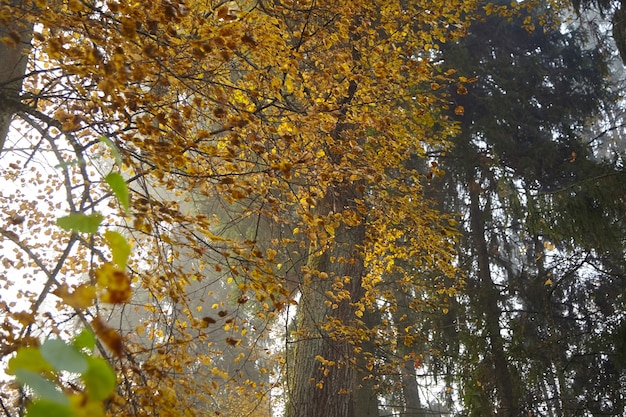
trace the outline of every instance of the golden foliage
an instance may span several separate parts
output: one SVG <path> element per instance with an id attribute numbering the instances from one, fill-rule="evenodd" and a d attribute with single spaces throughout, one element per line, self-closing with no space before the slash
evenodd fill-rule
<path id="1" fill-rule="evenodd" d="M 463 80 L 435 63 L 439 45 L 463 35 L 476 2 L 469 0 L 394 2 L 375 0 L 342 3 L 320 0 L 202 2 L 194 0 L 135 1 L 25 0 L 19 4 L 1 3 L 0 25 L 10 20 L 34 26 L 31 68 L 19 108 L 25 122 L 39 134 L 22 133 L 32 155 L 13 154 L 14 163 L 2 167 L 4 177 L 21 185 L 30 184 L 30 194 L 18 188 L 3 195 L 2 210 L 8 220 L 1 233 L 16 255 L 7 265 L 44 290 L 17 290 L 43 325 L 58 329 L 58 314 L 77 310 L 84 323 L 89 316 L 96 334 L 116 357 L 123 388 L 111 404 L 111 415 L 195 415 L 219 407 L 217 394 L 237 391 L 242 398 L 250 396 L 262 402 L 279 378 L 259 371 L 281 368 L 283 359 L 259 351 L 270 335 L 270 323 L 296 305 L 298 290 L 316 280 L 329 280 L 326 302 L 330 310 L 348 302 L 355 313 L 350 323 L 332 318 L 320 324 L 331 338 L 348 339 L 358 354 L 362 340 L 396 341 L 398 332 L 386 325 L 370 327 L 362 320 L 365 312 L 378 311 L 387 321 L 397 309 L 397 290 L 414 298 L 413 309 L 438 308 L 442 298 L 455 292 L 452 243 L 455 229 L 421 196 L 421 181 L 437 171 L 426 165 L 427 152 L 444 149 L 457 128 L 446 116 L 448 85 L 464 92 Z M 133 253 L 128 261 L 128 248 L 106 249 L 119 235 L 110 234 L 89 240 L 56 228 L 52 215 L 60 211 L 105 212 L 105 221 L 132 240 Z M 326 253 L 342 242 L 347 229 L 363 227 L 363 240 L 355 243 L 355 256 L 365 264 L 365 277 L 338 276 L 331 271 L 306 267 L 308 257 Z M 111 193 L 104 185 L 112 156 L 98 137 L 104 136 L 115 145 L 130 192 L 130 210 L 105 206 Z M 32 330 L 14 316 L 6 321 L 6 344 L 17 343 Z M 53 315 L 41 309 L 50 292 L 65 303 Z M 132 313 L 132 326 L 105 324 L 105 314 L 118 317 Z M 336 190 L 350 190 L 355 197 L 345 206 Z M 244 364 L 263 383 L 253 382 L 243 374 Z M 339 257 L 332 262 L 348 264 L 356 260 Z M 58 161 L 46 166 L 46 158 Z"/>

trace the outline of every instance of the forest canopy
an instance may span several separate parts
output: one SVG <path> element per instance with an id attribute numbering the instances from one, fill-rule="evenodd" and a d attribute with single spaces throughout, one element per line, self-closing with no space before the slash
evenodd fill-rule
<path id="1" fill-rule="evenodd" d="M 567 5 L 537 1 L 501 4 L 463 0 L 330 2 L 325 0 L 188 1 L 3 0 L 0 4 L 0 168 L 2 175 L 0 238 L 2 273 L 0 348 L 5 373 L 0 405 L 5 416 L 73 415 L 188 416 L 200 415 L 333 417 L 455 415 L 598 415 L 624 412 L 625 345 L 622 217 L 624 210 L 620 83 L 614 43 L 591 30 L 593 19 L 570 20 Z"/>

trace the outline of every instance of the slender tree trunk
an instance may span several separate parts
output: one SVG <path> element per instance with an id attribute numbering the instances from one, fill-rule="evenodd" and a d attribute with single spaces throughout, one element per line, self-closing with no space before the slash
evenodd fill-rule
<path id="1" fill-rule="evenodd" d="M 507 416 L 516 417 L 519 410 L 516 401 L 513 388 L 512 376 L 510 371 L 505 353 L 503 340 L 499 321 L 501 312 L 498 303 L 498 295 L 491 276 L 488 247 L 484 232 L 484 222 L 480 205 L 480 197 L 481 187 L 474 179 L 472 174 L 468 175 L 469 183 L 471 234 L 477 255 L 479 283 L 480 287 L 479 296 L 477 303 L 483 310 L 487 332 L 491 345 L 491 353 L 494 365 L 494 377 L 497 390 L 498 403 L 498 416 Z"/>
<path id="2" fill-rule="evenodd" d="M 416 368 L 414 359 L 407 359 L 401 366 L 399 370 L 401 379 L 404 404 L 403 416 L 408 417 L 425 417 L 424 410 L 420 398 L 419 388 L 416 377 Z M 421 346 L 406 346 L 403 339 L 397 340 L 398 352 L 399 356 L 409 356 L 412 351 L 415 354 L 421 350 Z M 398 326 L 402 327 L 399 322 L 401 317 L 410 314 L 408 307 L 399 307 L 394 316 L 394 320 Z M 402 291 L 398 291 L 397 294 L 399 306 L 408 306 L 410 302 L 409 297 Z"/>
<path id="3" fill-rule="evenodd" d="M 355 411 L 355 400 L 362 401 L 364 393 L 356 394 L 360 388 L 355 383 L 357 376 L 354 364 L 354 347 L 337 332 L 337 325 L 349 325 L 355 319 L 355 308 L 349 304 L 360 296 L 364 265 L 358 246 L 365 238 L 364 224 L 351 227 L 343 225 L 335 230 L 335 242 L 328 250 L 313 249 L 307 267 L 310 277 L 306 277 L 302 287 L 297 319 L 298 327 L 294 351 L 294 361 L 286 417 L 359 417 Z M 316 208 L 321 216 L 331 212 L 340 213 L 346 209 L 355 209 L 356 186 L 341 186 L 330 190 Z M 337 302 L 328 296 L 328 292 L 336 293 L 337 282 L 342 282 L 345 290 L 349 291 L 351 298 Z"/>
<path id="4" fill-rule="evenodd" d="M 10 38 L 16 45 L 12 46 L 0 41 L 0 154 L 2 153 L 5 144 L 12 118 L 15 112 L 15 110 L 11 103 L 17 102 L 20 96 L 23 80 L 26 70 L 32 32 L 32 25 L 25 28 L 16 23 L 5 26 L 0 26 L 0 38 Z M 10 0 L 9 4 L 12 6 L 19 5 L 20 0 Z"/>
<path id="5" fill-rule="evenodd" d="M 421 403 L 419 389 L 415 373 L 416 370 L 414 361 L 409 359 L 410 360 L 405 361 L 403 368 L 400 370 L 401 374 L 401 380 L 403 385 L 404 407 L 404 412 L 403 416 L 408 417 L 425 417 L 425 411 Z"/>
<path id="6" fill-rule="evenodd" d="M 566 380 L 563 370 L 565 366 L 558 343 L 560 336 L 558 327 L 555 322 L 553 312 L 550 303 L 550 291 L 546 288 L 542 293 L 542 306 L 545 319 L 544 325 L 549 335 L 550 347 L 546 352 L 554 369 L 554 373 L 558 384 L 558 397 L 555 402 L 556 406 L 556 412 L 563 417 L 569 417 L 573 415 L 574 406 L 575 402 L 571 394 L 571 390 Z M 544 282 L 548 279 L 548 272 L 545 267 L 544 263 L 545 255 L 545 249 L 542 243 L 536 235 L 533 241 L 535 248 L 535 255 L 537 271 L 537 275 L 542 282 L 535 283 L 543 289 L 545 286 Z"/>
<path id="7" fill-rule="evenodd" d="M 546 402 L 549 402 L 552 395 L 556 388 L 554 382 L 545 380 L 540 382 L 541 388 L 541 392 L 543 396 L 546 400 Z M 556 410 L 556 415 L 553 407 L 547 406 L 547 417 L 553 417 L 560 416 L 560 411 Z"/>

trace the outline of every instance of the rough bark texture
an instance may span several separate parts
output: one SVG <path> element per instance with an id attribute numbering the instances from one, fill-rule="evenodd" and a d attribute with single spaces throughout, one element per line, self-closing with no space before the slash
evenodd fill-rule
<path id="1" fill-rule="evenodd" d="M 483 214 L 480 205 L 480 198 L 481 186 L 469 175 L 469 180 L 471 234 L 477 256 L 479 284 L 480 288 L 479 294 L 480 298 L 479 303 L 482 307 L 487 333 L 490 339 L 492 360 L 494 365 L 494 378 L 497 389 L 498 405 L 498 416 L 517 416 L 519 409 L 516 403 L 511 374 L 505 353 L 503 340 L 499 321 L 501 312 L 498 303 L 498 295 L 491 274 L 488 246 L 485 238 Z"/>
<path id="2" fill-rule="evenodd" d="M 362 224 L 354 227 L 341 226 L 335 230 L 335 243 L 330 249 L 311 255 L 308 265 L 308 270 L 325 272 L 329 277 L 322 278 L 317 274 L 311 274 L 310 282 L 305 282 L 302 287 L 297 320 L 298 324 L 298 339 L 295 343 L 294 352 L 294 366 L 292 370 L 287 417 L 361 417 L 355 413 L 357 408 L 355 401 L 361 402 L 363 393 L 357 395 L 359 388 L 355 386 L 357 374 L 351 360 L 354 356 L 353 347 L 349 342 L 333 335 L 331 330 L 322 327 L 330 318 L 348 324 L 355 319 L 354 309 L 350 304 L 351 299 L 340 302 L 335 309 L 326 305 L 329 298 L 326 293 L 333 290 L 334 277 L 341 277 L 343 282 L 349 280 L 344 289 L 349 290 L 353 299 L 360 294 L 362 277 L 364 271 L 363 260 L 357 248 L 364 238 L 364 228 Z M 348 207 L 354 209 L 355 187 L 345 186 L 330 190 L 318 206 L 319 213 L 340 212 Z M 335 364 L 326 365 L 320 361 L 320 357 Z M 348 261 L 339 263 L 340 257 Z"/>
<path id="3" fill-rule="evenodd" d="M 369 374 L 368 372 L 364 372 L 362 367 L 358 366 L 354 373 L 355 380 L 353 384 L 351 401 L 353 402 L 353 411 L 351 415 L 355 417 L 379 417 L 378 400 L 378 396 L 376 391 L 373 386 L 373 379 L 366 378 Z"/>
<path id="4" fill-rule="evenodd" d="M 8 37 L 16 41 L 16 46 L 12 47 L 0 41 L 0 153 L 2 153 L 12 118 L 16 110 L 9 103 L 18 101 L 22 86 L 22 82 L 26 71 L 28 55 L 32 31 L 32 26 L 23 29 L 16 24 L 14 25 L 0 27 L 0 38 Z M 19 0 L 12 0 L 10 5 L 19 4 Z"/>
<path id="5" fill-rule="evenodd" d="M 353 385 L 352 394 L 352 400 L 354 404 L 354 416 L 361 417 L 379 417 L 378 394 L 375 388 L 376 379 L 372 377 L 372 371 L 367 370 L 367 363 L 369 358 L 359 355 L 356 359 L 356 368 L 354 374 L 355 379 Z M 378 316 L 374 313 L 366 310 L 361 318 L 365 324 L 370 329 L 375 326 Z M 375 344 L 370 341 L 361 341 L 361 346 L 364 352 L 375 352 L 376 348 Z"/>

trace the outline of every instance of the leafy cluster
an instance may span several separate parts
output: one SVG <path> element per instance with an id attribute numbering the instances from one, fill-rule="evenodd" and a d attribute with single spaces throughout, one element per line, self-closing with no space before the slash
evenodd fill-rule
<path id="1" fill-rule="evenodd" d="M 27 407 L 27 413 L 29 417 L 46 416 L 104 416 L 104 401 L 112 395 L 116 386 L 116 375 L 105 359 L 92 356 L 96 341 L 93 335 L 88 331 L 84 331 L 75 337 L 71 344 L 67 344 L 59 339 L 48 339 L 39 347 L 29 347 L 20 349 L 15 357 L 10 360 L 8 366 L 8 373 L 15 375 L 17 381 L 29 387 L 37 399 Z M 55 380 L 62 372 L 66 372 L 81 375 L 81 381 L 84 386 L 84 391 L 70 395 L 66 395 L 59 391 L 55 384 Z"/>
<path id="2" fill-rule="evenodd" d="M 8 102 L 6 108 L 20 119 L 21 137 L 6 144 L 3 175 L 17 183 L 34 183 L 35 198 L 19 189 L 6 194 L 2 209 L 10 221 L 1 232 L 20 260 L 10 267 L 32 277 L 33 288 L 17 294 L 31 304 L 25 316 L 8 304 L 5 355 L 55 329 L 54 333 L 71 332 L 61 317 L 74 317 L 89 325 L 115 355 L 108 357 L 117 370 L 121 386 L 108 403 L 108 413 L 135 415 L 193 415 L 219 409 L 233 391 L 262 405 L 271 390 L 292 383 L 280 375 L 293 366 L 292 353 L 265 355 L 282 349 L 270 339 L 274 333 L 285 343 L 305 346 L 313 338 L 348 347 L 337 361 L 323 350 L 317 353 L 326 371 L 313 364 L 310 372 L 326 375 L 363 364 L 364 378 L 374 379 L 373 368 L 384 369 L 385 355 L 362 347 L 366 342 L 389 347 L 389 367 L 398 366 L 397 338 L 409 347 L 416 336 L 387 329 L 398 309 L 398 293 L 413 299 L 411 308 L 436 310 L 455 286 L 451 226 L 421 195 L 426 153 L 444 147 L 457 129 L 445 112 L 449 100 L 439 95 L 441 86 L 464 81 L 434 65 L 435 50 L 464 34 L 474 1 L 337 3 L 324 1 L 197 2 L 193 1 L 129 2 L 47 1 L 3 2 L 0 24 L 14 28 L 3 41 L 10 47 L 29 41 L 30 60 L 19 99 Z M 291 335 L 277 333 L 270 324 L 297 308 L 297 327 Z M 312 375 L 296 374 L 300 385 L 320 386 L 325 383 Z M 73 214 L 56 222 L 50 214 L 60 209 Z M 87 236 L 100 224 L 106 224 L 109 232 Z M 48 310 L 47 303 L 55 295 L 63 302 Z M 69 222 L 80 225 L 68 233 L 61 229 Z M 114 171 L 107 148 L 116 149 Z M 17 211 L 28 213 L 28 219 L 17 221 Z M 335 389 L 354 392 L 349 384 Z M 132 258 L 124 242 L 133 245 Z M 295 365 L 296 372 L 310 368 Z"/>
<path id="3" fill-rule="evenodd" d="M 578 31 L 561 26 L 560 1 L 480 2 L 469 0 L 359 1 L 342 4 L 325 0 L 158 1 L 0 0 L 0 57 L 29 58 L 18 74 L 5 74 L 0 61 L 0 136 L 2 184 L 0 236 L 3 292 L 0 355 L 7 360 L 8 372 L 28 389 L 3 383 L 2 407 L 6 415 L 48 413 L 83 415 L 184 416 L 205 415 L 268 416 L 280 409 L 289 417 L 338 417 L 389 414 L 416 415 L 446 407 L 474 415 L 582 415 L 623 410 L 623 398 L 611 392 L 624 379 L 623 262 L 623 180 L 621 155 L 608 160 L 600 151 L 619 116 L 615 96 L 608 93 L 605 49 L 589 48 Z"/>

